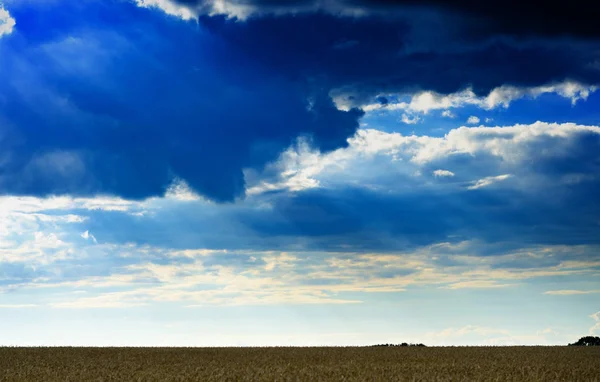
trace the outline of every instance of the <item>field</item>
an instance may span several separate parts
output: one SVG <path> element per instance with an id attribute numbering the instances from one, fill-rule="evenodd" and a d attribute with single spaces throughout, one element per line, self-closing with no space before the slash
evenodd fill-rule
<path id="1" fill-rule="evenodd" d="M 600 381 L 600 347 L 433 347 L 429 348 L 405 347 L 341 347 L 337 348 L 0 348 L 0 381 L 118 381 L 185 381 L 189 380 L 206 381 L 286 381 L 344 380 L 349 381 L 569 381 Z"/>

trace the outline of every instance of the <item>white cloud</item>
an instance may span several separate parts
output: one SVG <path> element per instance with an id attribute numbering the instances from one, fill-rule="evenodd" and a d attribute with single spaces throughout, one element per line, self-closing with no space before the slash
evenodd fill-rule
<path id="1" fill-rule="evenodd" d="M 363 7 L 357 6 L 351 6 L 334 1 L 319 2 L 308 2 L 303 4 L 295 3 L 291 3 L 288 5 L 256 6 L 248 2 L 236 0 L 216 0 L 191 2 L 187 2 L 187 5 L 181 5 L 172 0 L 135 0 L 138 6 L 145 7 L 152 7 L 161 9 L 166 13 L 187 20 L 194 19 L 201 15 L 224 15 L 230 18 L 236 18 L 240 20 L 244 20 L 253 15 L 260 14 L 270 14 L 274 15 L 291 14 L 320 11 L 333 14 L 337 14 L 349 16 L 360 16 L 368 13 Z"/>
<path id="2" fill-rule="evenodd" d="M 433 175 L 436 177 L 454 177 L 455 175 L 454 173 L 448 170 L 446 170 L 438 169 L 433 172 Z"/>
<path id="3" fill-rule="evenodd" d="M 348 142 L 348 147 L 324 154 L 312 149 L 306 141 L 292 147 L 282 154 L 278 160 L 267 166 L 266 172 L 246 171 L 246 179 L 250 194 L 259 194 L 266 191 L 286 189 L 296 191 L 309 188 L 326 187 L 336 184 L 353 184 L 377 187 L 376 175 L 381 175 L 384 167 L 387 175 L 409 177 L 417 171 L 429 173 L 433 170 L 426 167 L 433 163 L 438 163 L 458 155 L 475 159 L 479 157 L 490 158 L 490 166 L 485 167 L 488 173 L 478 173 L 479 179 L 466 186 L 474 188 L 484 187 L 496 182 L 506 180 L 509 174 L 517 174 L 527 169 L 522 164 L 535 156 L 537 160 L 559 156 L 573 149 L 574 137 L 580 134 L 600 134 L 600 127 L 583 125 L 537 122 L 527 125 L 484 127 L 462 127 L 449 131 L 444 137 L 405 135 L 370 129 L 360 129 Z M 566 174 L 564 179 L 547 180 L 554 182 L 578 182 L 593 178 L 591 174 Z M 515 177 L 516 182 L 511 183 L 511 187 L 542 182 L 543 178 Z M 552 139 L 552 145 L 543 152 L 533 152 L 531 148 L 537 143 Z M 464 161 L 460 173 L 467 174 L 472 170 L 471 161 Z M 366 179 L 372 179 L 372 184 L 367 183 Z"/>
<path id="4" fill-rule="evenodd" d="M 564 144 L 570 143 L 568 138 L 576 134 L 586 132 L 600 134 L 600 127 L 594 126 L 577 125 L 572 123 L 558 124 L 554 123 L 537 122 L 529 125 L 519 125 L 499 127 L 461 127 L 450 131 L 443 137 L 415 136 L 404 136 L 398 133 L 386 133 L 375 130 L 360 130 L 355 137 L 348 141 L 360 151 L 375 152 L 403 151 L 409 155 L 410 160 L 416 163 L 426 163 L 444 157 L 456 154 L 469 154 L 486 153 L 500 158 L 508 162 L 520 162 L 528 152 L 527 145 L 543 137 L 564 138 Z"/>
<path id="5" fill-rule="evenodd" d="M 178 17 L 184 20 L 189 20 L 197 18 L 196 12 L 190 7 L 177 4 L 169 0 L 135 0 L 137 5 L 141 7 L 162 9 L 166 13 L 170 15 Z"/>
<path id="6" fill-rule="evenodd" d="M 594 92 L 599 88 L 596 86 L 588 86 L 572 81 L 564 81 L 566 82 L 529 88 L 521 88 L 505 85 L 495 89 L 487 96 L 485 102 L 489 110 L 499 105 L 507 108 L 512 101 L 525 97 L 536 98 L 544 94 L 555 93 L 565 98 L 570 98 L 573 105 L 579 100 L 586 100 L 590 93 Z"/>
<path id="7" fill-rule="evenodd" d="M 378 110 L 402 110 L 426 114 L 430 111 L 443 109 L 442 116 L 450 117 L 454 114 L 448 109 L 461 108 L 467 106 L 475 106 L 485 110 L 491 110 L 501 107 L 508 108 L 513 101 L 524 98 L 533 99 L 545 94 L 555 94 L 571 100 L 572 104 L 576 104 L 580 100 L 586 100 L 590 94 L 598 90 L 598 86 L 591 86 L 572 81 L 563 82 L 534 87 L 518 87 L 505 85 L 495 88 L 486 96 L 479 97 L 469 88 L 453 93 L 445 95 L 432 91 L 420 91 L 415 93 L 382 95 L 407 100 L 383 105 L 378 102 L 363 104 L 357 104 L 342 90 L 333 91 L 332 96 L 338 108 L 345 111 L 353 107 L 359 107 L 368 112 Z"/>
<path id="8" fill-rule="evenodd" d="M 468 188 L 469 190 L 473 190 L 489 186 L 500 181 L 506 180 L 512 176 L 511 174 L 502 174 L 504 175 L 492 176 L 483 178 L 476 181 L 470 186 Z"/>
<path id="9" fill-rule="evenodd" d="M 97 241 L 94 235 L 90 234 L 88 230 L 87 230 L 81 234 L 81 237 L 85 239 L 86 240 L 91 240 L 95 243 L 97 244 Z"/>
<path id="10" fill-rule="evenodd" d="M 476 116 L 471 116 L 467 119 L 467 123 L 470 124 L 478 124 L 480 122 L 480 118 L 479 118 Z"/>
<path id="11" fill-rule="evenodd" d="M 441 115 L 444 117 L 449 118 L 455 118 L 456 116 L 452 111 L 448 110 L 444 110 Z"/>
<path id="12" fill-rule="evenodd" d="M 127 201 L 117 198 L 98 197 L 94 198 L 51 197 L 44 198 L 11 196 L 0 196 L 0 254 L 0 263 L 27 263 L 27 267 L 34 269 L 50 265 L 58 261 L 71 260 L 85 255 L 84 251 L 73 244 L 74 241 L 82 245 L 78 236 L 97 244 L 96 237 L 90 232 L 77 227 L 85 224 L 88 219 L 87 212 L 96 210 L 117 211 L 134 214 L 160 207 L 160 203 L 153 199 L 142 201 Z M 71 212 L 77 210 L 77 215 Z"/>
<path id="13" fill-rule="evenodd" d="M 202 200 L 200 196 L 192 190 L 186 182 L 180 179 L 176 179 L 168 188 L 165 194 L 165 198 L 170 199 L 181 201 L 195 201 Z"/>
<path id="14" fill-rule="evenodd" d="M 62 240 L 59 233 L 53 232 L 33 231 L 35 232 L 23 232 L 19 238 L 5 243 L 5 245 L 0 245 L 0 263 L 29 263 L 32 265 L 45 265 L 60 260 L 66 259 L 74 255 L 72 248 L 69 244 Z"/>
<path id="15" fill-rule="evenodd" d="M 141 204 L 134 202 L 125 200 L 118 198 L 101 197 L 87 198 L 74 198 L 66 196 L 41 198 L 34 197 L 12 196 L 0 196 L 0 216 L 4 214 L 13 214 L 17 213 L 26 214 L 30 214 L 47 210 L 75 210 L 79 209 L 88 210 L 126 211 L 135 206 Z"/>
<path id="16" fill-rule="evenodd" d="M 45 221 L 81 222 L 87 218 L 78 215 L 70 214 L 61 215 L 40 213 L 46 210 L 88 210 L 115 211 L 128 212 L 138 215 L 148 210 L 156 207 L 156 202 L 167 201 L 206 201 L 191 190 L 189 186 L 183 181 L 176 178 L 166 191 L 164 197 L 153 197 L 140 202 L 128 200 L 117 197 L 107 197 L 103 196 L 82 198 L 76 198 L 68 196 L 54 196 L 42 198 L 23 196 L 0 196 L 0 224 L 3 217 L 16 216 L 34 218 Z"/>
<path id="17" fill-rule="evenodd" d="M 406 124 L 415 124 L 419 122 L 420 121 L 420 117 L 416 115 L 410 115 L 406 113 L 403 113 L 401 117 L 401 121 Z"/>
<path id="18" fill-rule="evenodd" d="M 493 120 L 493 118 L 485 118 L 485 122 L 487 123 L 491 123 Z"/>
<path id="19" fill-rule="evenodd" d="M 267 166 L 267 170 L 272 172 L 279 173 L 280 180 L 275 183 L 271 183 L 261 180 L 261 174 L 249 169 L 245 171 L 245 179 L 248 185 L 247 192 L 248 195 L 258 194 L 269 191 L 283 189 L 294 191 L 319 187 L 320 183 L 314 177 L 327 167 L 334 164 L 328 161 L 324 161 L 322 156 L 319 152 L 313 151 L 306 140 L 299 139 L 296 145 L 283 152 L 278 161 Z"/>
<path id="20" fill-rule="evenodd" d="M 11 17 L 10 13 L 0 4 L 0 37 L 4 36 L 2 35 L 7 35 L 12 33 L 16 23 L 15 19 Z"/>

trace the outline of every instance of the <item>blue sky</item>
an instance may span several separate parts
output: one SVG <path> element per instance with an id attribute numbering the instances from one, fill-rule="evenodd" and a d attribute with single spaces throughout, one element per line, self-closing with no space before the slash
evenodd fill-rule
<path id="1" fill-rule="evenodd" d="M 117 0 L 5 0 L 0 7 L 0 317 L 0 345 L 358 345 L 395 342 L 421 342 L 432 345 L 565 344 L 585 335 L 600 335 L 600 88 L 600 35 L 588 15 L 574 8 L 544 10 L 553 27 L 540 22 L 528 7 L 518 19 L 497 2 L 482 8 L 465 8 L 464 2 L 359 1 Z"/>

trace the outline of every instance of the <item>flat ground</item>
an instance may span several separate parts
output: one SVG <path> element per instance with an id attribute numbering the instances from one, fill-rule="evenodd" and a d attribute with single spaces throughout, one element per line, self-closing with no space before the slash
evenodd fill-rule
<path id="1" fill-rule="evenodd" d="M 600 347 L 457 347 L 453 348 L 381 347 L 367 348 L 353 347 L 341 348 L 0 348 L 0 381 L 115 381 L 119 380 L 134 381 L 244 381 L 319 381 L 323 380 L 368 381 L 571 381 L 600 381 Z"/>

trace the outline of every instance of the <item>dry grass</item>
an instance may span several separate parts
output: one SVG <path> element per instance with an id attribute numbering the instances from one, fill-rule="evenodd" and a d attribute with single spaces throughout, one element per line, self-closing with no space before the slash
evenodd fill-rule
<path id="1" fill-rule="evenodd" d="M 600 381 L 600 347 L 500 347 L 420 348 L 405 347 L 355 348 L 0 348 L 0 381 L 115 381 L 119 380 L 132 381 L 285 381 L 319 381 L 323 380 L 350 381 L 594 381 Z"/>

